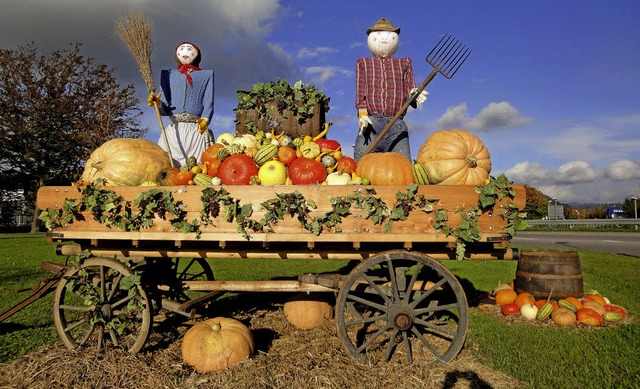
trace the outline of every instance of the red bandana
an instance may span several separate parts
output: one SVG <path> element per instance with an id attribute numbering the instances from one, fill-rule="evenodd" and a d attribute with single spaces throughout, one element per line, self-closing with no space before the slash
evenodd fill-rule
<path id="1" fill-rule="evenodd" d="M 192 87 L 192 78 L 190 74 L 193 71 L 201 70 L 202 69 L 198 67 L 191 64 L 180 64 L 177 69 L 178 71 L 186 76 L 187 80 Z"/>

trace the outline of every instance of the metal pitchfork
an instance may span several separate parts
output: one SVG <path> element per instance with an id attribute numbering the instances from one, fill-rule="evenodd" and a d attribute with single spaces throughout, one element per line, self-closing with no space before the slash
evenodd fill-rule
<path id="1" fill-rule="evenodd" d="M 472 52 L 467 47 L 450 34 L 446 34 L 442 38 L 426 57 L 426 61 L 434 68 L 431 72 L 418 88 L 384 128 L 378 136 L 372 142 L 363 155 L 363 156 L 371 152 L 382 138 L 401 116 L 405 114 L 409 106 L 414 103 L 417 97 L 425 88 L 430 81 L 439 73 L 448 79 L 452 78 Z"/>

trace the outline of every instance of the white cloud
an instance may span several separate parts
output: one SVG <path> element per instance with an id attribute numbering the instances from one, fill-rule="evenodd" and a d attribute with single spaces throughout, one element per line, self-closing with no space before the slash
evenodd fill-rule
<path id="1" fill-rule="evenodd" d="M 547 169 L 539 163 L 525 162 L 518 163 L 504 172 L 507 177 L 516 184 L 527 184 L 539 190 L 546 195 L 557 199 L 562 202 L 590 202 L 613 203 L 620 202 L 632 195 L 640 195 L 640 188 L 634 179 L 640 178 L 640 161 L 632 161 L 625 160 L 612 163 L 605 169 L 597 169 L 587 162 L 583 161 L 571 161 L 564 164 L 555 169 Z"/>
<path id="2" fill-rule="evenodd" d="M 300 60 L 318 57 L 319 56 L 330 54 L 337 52 L 337 50 L 333 48 L 327 47 L 319 47 L 315 48 L 303 48 L 298 51 L 295 57 Z"/>
<path id="3" fill-rule="evenodd" d="M 572 160 L 576 159 L 589 161 L 608 160 L 624 158 L 633 152 L 640 150 L 640 142 L 637 138 L 621 137 L 623 135 L 618 127 L 606 127 L 602 128 L 593 126 L 582 126 L 570 128 L 566 130 L 559 129 L 554 136 L 548 136 L 541 142 L 540 153 L 555 158 Z"/>
<path id="4" fill-rule="evenodd" d="M 613 180 L 619 180 L 623 181 L 625 180 L 640 179 L 640 161 L 623 160 L 612 163 L 606 170 L 606 175 Z"/>
<path id="5" fill-rule="evenodd" d="M 505 128 L 515 128 L 523 126 L 531 122 L 531 119 L 520 115 L 517 109 L 507 102 L 503 101 L 498 103 L 492 102 L 482 109 L 476 117 L 470 117 L 468 111 L 467 104 L 463 103 L 454 107 L 449 107 L 445 113 L 440 117 L 436 123 L 436 127 L 445 129 L 452 128 L 464 128 L 470 131 L 488 131 Z"/>
<path id="6" fill-rule="evenodd" d="M 309 82 L 320 84 L 324 83 L 333 78 L 337 76 L 350 77 L 353 73 L 352 71 L 344 69 L 339 67 L 331 66 L 317 66 L 315 67 L 309 67 L 304 69 L 305 75 L 309 76 L 311 79 Z"/>

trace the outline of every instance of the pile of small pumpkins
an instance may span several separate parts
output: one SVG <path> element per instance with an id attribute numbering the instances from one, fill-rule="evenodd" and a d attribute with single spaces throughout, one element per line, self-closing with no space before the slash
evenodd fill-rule
<path id="1" fill-rule="evenodd" d="M 516 292 L 513 287 L 513 281 L 508 284 L 499 283 L 497 287 L 491 292 L 496 305 L 500 307 L 501 314 L 505 316 L 518 315 L 528 320 L 543 322 L 551 321 L 555 324 L 562 327 L 573 327 L 579 323 L 589 326 L 599 326 L 619 322 L 627 317 L 627 311 L 622 307 L 611 303 L 609 299 L 601 295 L 598 291 L 592 290 L 587 291 L 581 298 L 570 296 L 554 300 L 549 297 L 545 299 L 536 299 L 530 292 Z"/>
<path id="2" fill-rule="evenodd" d="M 437 131 L 427 138 L 413 162 L 396 152 L 370 153 L 362 157 L 357 164 L 353 158 L 344 155 L 339 142 L 326 138 L 330 126 L 326 123 L 322 132 L 314 137 L 307 135 L 294 138 L 284 133 L 258 131 L 254 134 L 221 133 L 199 158 L 192 155 L 181 168 L 172 167 L 166 152 L 149 140 L 124 138 L 110 140 L 94 151 L 86 164 L 81 182 L 91 183 L 98 179 L 106 180 L 106 185 L 120 186 L 229 185 L 247 185 L 251 184 L 274 185 L 311 185 L 316 184 L 339 185 L 406 185 L 410 184 L 475 185 L 482 184 L 489 176 L 491 169 L 490 154 L 480 139 L 465 130 L 457 129 Z"/>

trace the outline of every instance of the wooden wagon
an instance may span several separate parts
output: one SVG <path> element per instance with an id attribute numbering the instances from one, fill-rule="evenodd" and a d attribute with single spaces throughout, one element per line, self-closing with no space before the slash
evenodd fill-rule
<path id="1" fill-rule="evenodd" d="M 335 297 L 335 319 L 339 335 L 347 352 L 360 359 L 374 350 L 388 360 L 400 349 L 411 363 L 413 356 L 412 347 L 426 347 L 438 361 L 451 361 L 463 347 L 468 327 L 468 302 L 459 280 L 438 260 L 447 259 L 512 259 L 518 253 L 508 245 L 525 202 L 524 187 L 512 185 L 502 176 L 479 186 L 325 186 L 266 186 L 96 187 L 50 186 L 39 189 L 37 203 L 50 227 L 49 239 L 60 244 L 56 251 L 67 259 L 64 265 L 45 264 L 49 269 L 64 271 L 55 291 L 53 313 L 55 326 L 64 344 L 70 348 L 83 346 L 103 348 L 121 347 L 135 353 L 144 348 L 156 310 L 162 308 L 190 316 L 195 306 L 224 292 L 295 292 L 332 293 Z M 258 281 L 216 281 L 210 262 L 222 258 L 309 260 L 353 260 L 347 274 L 301 274 L 297 279 Z"/>

